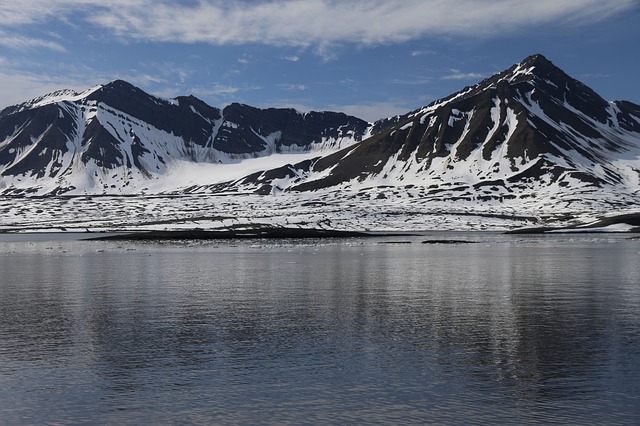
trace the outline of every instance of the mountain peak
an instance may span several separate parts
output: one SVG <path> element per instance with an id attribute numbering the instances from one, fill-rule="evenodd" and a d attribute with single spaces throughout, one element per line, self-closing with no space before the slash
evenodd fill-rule
<path id="1" fill-rule="evenodd" d="M 520 62 L 521 65 L 532 66 L 554 66 L 550 60 L 549 60 L 543 55 L 539 53 L 531 55 L 526 58 Z"/>
<path id="2" fill-rule="evenodd" d="M 429 109 L 433 109 L 446 103 L 470 98 L 488 90 L 495 90 L 498 86 L 503 85 L 515 86 L 523 83 L 531 87 L 537 88 L 546 91 L 557 92 L 561 92 L 565 86 L 574 85 L 574 83 L 581 84 L 569 76 L 551 62 L 542 54 L 536 53 L 513 65 L 504 71 L 498 72 L 472 86 L 465 87 L 464 89 L 449 96 L 435 101 L 420 110 L 422 112 Z"/>
<path id="3" fill-rule="evenodd" d="M 86 99 L 93 100 L 103 100 L 107 99 L 111 100 L 115 97 L 119 98 L 122 97 L 130 97 L 135 94 L 144 96 L 145 97 L 150 97 L 143 90 L 123 80 L 117 79 L 101 86 L 96 90 L 88 95 Z"/>
<path id="4" fill-rule="evenodd" d="M 496 75 L 498 81 L 506 80 L 510 83 L 518 83 L 524 81 L 528 81 L 534 84 L 544 82 L 550 83 L 555 86 L 562 86 L 568 81 L 574 80 L 572 78 L 541 54 L 534 54 L 526 58 L 522 61 L 514 65 L 505 71 Z"/>
<path id="5" fill-rule="evenodd" d="M 110 82 L 103 85 L 102 84 L 102 89 L 105 90 L 131 90 L 136 89 L 136 87 L 130 83 L 124 80 L 120 79 L 117 79 Z"/>

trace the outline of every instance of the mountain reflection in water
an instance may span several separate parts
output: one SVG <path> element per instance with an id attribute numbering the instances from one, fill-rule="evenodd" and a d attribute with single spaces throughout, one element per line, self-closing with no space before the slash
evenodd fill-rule
<path id="1" fill-rule="evenodd" d="M 453 245 L 389 244 L 374 239 L 303 242 L 160 244 L 63 241 L 53 242 L 5 242 L 0 250 L 0 416 L 9 424 L 50 423 L 341 423 L 348 422 L 543 423 L 620 424 L 640 421 L 640 287 L 640 245 L 621 236 L 523 237 L 473 234 L 480 244 Z"/>

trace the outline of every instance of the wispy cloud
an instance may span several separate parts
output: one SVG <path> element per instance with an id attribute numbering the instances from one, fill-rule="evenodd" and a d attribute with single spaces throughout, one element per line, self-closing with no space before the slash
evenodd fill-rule
<path id="1" fill-rule="evenodd" d="M 203 0 L 192 2 L 178 2 L 162 0 L 34 0 L 19 2 L 2 0 L 0 4 L 0 26 L 19 26 L 54 20 L 62 22 L 80 19 L 93 24 L 124 40 L 132 40 L 182 43 L 239 44 L 253 43 L 282 46 L 315 47 L 325 57 L 331 50 L 330 46 L 343 43 L 367 46 L 397 43 L 429 35 L 470 36 L 493 36 L 540 24 L 561 22 L 565 24 L 582 25 L 603 20 L 638 6 L 638 0 L 617 0 L 613 2 L 598 0 L 474 0 L 459 0 L 455 2 L 436 0 L 353 0 L 347 3 L 334 0 L 283 0 L 241 1 Z"/>
<path id="2" fill-rule="evenodd" d="M 304 91 L 306 88 L 307 87 L 303 84 L 281 84 L 277 86 L 279 87 L 286 90 L 299 91 Z"/>
<path id="3" fill-rule="evenodd" d="M 252 58 L 250 55 L 244 54 L 237 59 L 238 64 L 239 63 L 245 65 L 249 64 L 252 62 Z"/>
<path id="4" fill-rule="evenodd" d="M 240 86 L 227 84 L 216 82 L 209 85 L 192 87 L 190 91 L 193 94 L 200 97 L 211 97 L 215 100 L 224 99 L 234 96 L 241 92 L 259 90 L 263 88 L 260 86 Z"/>
<path id="5" fill-rule="evenodd" d="M 142 7 L 153 3 L 147 0 L 142 1 L 138 0 L 112 0 L 107 3 L 100 0 L 36 0 L 22 1 L 0 0 L 0 26 L 19 26 L 37 23 L 41 23 L 50 19 L 54 19 L 64 22 L 70 23 L 82 18 L 79 14 L 84 14 L 84 19 L 90 18 L 91 10 L 116 10 L 123 7 Z"/>
<path id="6" fill-rule="evenodd" d="M 234 94 L 240 91 L 239 87 L 235 86 L 220 84 L 214 84 L 209 87 L 195 88 L 193 92 L 199 94 L 214 95 L 227 95 Z"/>
<path id="7" fill-rule="evenodd" d="M 435 51 L 427 50 L 415 50 L 411 52 L 411 56 L 413 57 L 429 55 L 432 55 L 436 53 Z"/>
<path id="8" fill-rule="evenodd" d="M 292 56 L 286 56 L 282 57 L 282 59 L 288 61 L 292 62 L 296 62 L 300 61 L 300 57 L 295 55 L 290 55 Z"/>
<path id="9" fill-rule="evenodd" d="M 2 46 L 14 50 L 35 49 L 42 48 L 60 52 L 64 52 L 65 50 L 64 46 L 60 43 L 49 40 L 18 35 L 10 35 L 6 32 L 0 31 L 0 46 Z"/>
<path id="10" fill-rule="evenodd" d="M 447 75 L 441 77 L 441 79 L 446 80 L 474 80 L 484 78 L 488 75 L 480 73 L 468 72 L 466 73 L 456 69 L 450 69 L 451 73 Z"/>

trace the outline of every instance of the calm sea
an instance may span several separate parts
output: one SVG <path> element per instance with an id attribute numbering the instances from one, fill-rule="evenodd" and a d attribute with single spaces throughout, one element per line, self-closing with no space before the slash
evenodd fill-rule
<path id="1" fill-rule="evenodd" d="M 425 424 L 640 424 L 640 241 L 621 235 L 507 236 L 491 233 L 448 233 L 411 237 L 327 240 L 136 243 L 63 240 L 53 236 L 30 237 L 0 236 L 0 424 Z M 420 244 L 431 237 L 473 240 L 476 244 Z"/>

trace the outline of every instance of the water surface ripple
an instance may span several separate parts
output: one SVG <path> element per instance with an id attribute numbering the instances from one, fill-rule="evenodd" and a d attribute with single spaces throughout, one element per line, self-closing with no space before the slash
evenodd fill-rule
<path id="1" fill-rule="evenodd" d="M 309 424 L 382 423 L 495 424 L 628 424 L 640 422 L 640 243 L 621 236 L 566 236 L 522 237 L 477 233 L 461 235 L 479 243 L 459 245 L 423 245 L 420 238 L 408 238 L 413 244 L 389 244 L 383 239 L 281 242 L 119 243 L 75 241 L 9 241 L 0 242 L 0 424 Z"/>

